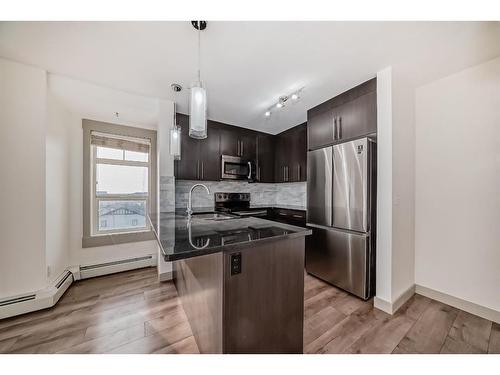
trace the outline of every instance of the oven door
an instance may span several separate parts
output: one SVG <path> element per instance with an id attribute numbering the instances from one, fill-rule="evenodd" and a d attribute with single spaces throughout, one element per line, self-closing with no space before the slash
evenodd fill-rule
<path id="1" fill-rule="evenodd" d="M 246 180 L 252 180 L 253 178 L 254 169 L 252 163 L 249 161 L 244 161 L 242 158 L 225 155 L 222 155 L 221 160 L 222 160 L 221 167 L 221 179 Z"/>

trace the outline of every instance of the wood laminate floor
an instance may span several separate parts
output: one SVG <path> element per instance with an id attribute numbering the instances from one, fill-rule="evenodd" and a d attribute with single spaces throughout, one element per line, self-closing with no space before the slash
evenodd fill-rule
<path id="1" fill-rule="evenodd" d="M 172 282 L 159 283 L 154 267 L 79 281 L 73 284 L 57 304 L 52 308 L 0 321 L 0 353 L 198 353 L 198 348 Z M 305 275 L 304 353 L 500 353 L 500 325 L 419 295 L 415 295 L 393 316 L 373 308 L 373 301 L 362 301 L 309 275 Z"/>

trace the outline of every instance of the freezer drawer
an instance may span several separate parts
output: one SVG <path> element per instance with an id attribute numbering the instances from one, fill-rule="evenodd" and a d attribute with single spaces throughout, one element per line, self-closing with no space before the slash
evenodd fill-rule
<path id="1" fill-rule="evenodd" d="M 311 227 L 313 234 L 306 237 L 306 252 L 305 263 L 307 272 L 329 283 L 364 299 L 369 299 L 372 295 L 371 284 L 371 279 L 374 269 L 371 261 L 370 240 L 370 236 L 365 234 L 358 234 L 334 229 Z"/>

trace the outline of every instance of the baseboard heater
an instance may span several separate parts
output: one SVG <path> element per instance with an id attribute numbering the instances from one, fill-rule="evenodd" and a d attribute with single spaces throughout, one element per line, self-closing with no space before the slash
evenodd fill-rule
<path id="1" fill-rule="evenodd" d="M 8 299 L 0 301 L 0 307 L 1 307 L 14 304 L 28 301 L 32 300 L 36 298 L 36 294 L 32 294 L 24 296 Z"/>
<path id="2" fill-rule="evenodd" d="M 55 305 L 74 280 L 72 274 L 69 270 L 65 270 L 55 281 L 52 285 L 35 293 L 33 293 L 17 296 L 6 299 L 0 300 L 0 319 L 14 316 L 26 313 L 51 307 Z"/>
<path id="3" fill-rule="evenodd" d="M 156 266 L 156 257 L 152 255 L 146 256 L 126 259 L 122 260 L 103 263 L 91 265 L 81 266 L 79 268 L 80 278 L 83 279 L 93 277 L 135 269 Z"/>

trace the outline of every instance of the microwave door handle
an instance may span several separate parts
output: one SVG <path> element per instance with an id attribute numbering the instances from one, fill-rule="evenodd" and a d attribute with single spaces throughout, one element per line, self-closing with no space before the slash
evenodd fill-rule
<path id="1" fill-rule="evenodd" d="M 249 170 L 248 179 L 251 179 L 252 171 L 252 165 L 250 161 L 248 163 Z"/>

